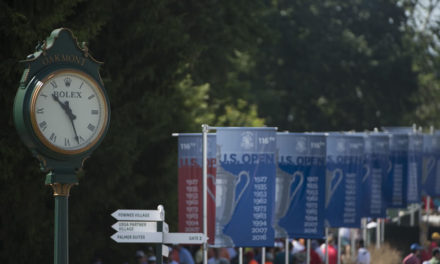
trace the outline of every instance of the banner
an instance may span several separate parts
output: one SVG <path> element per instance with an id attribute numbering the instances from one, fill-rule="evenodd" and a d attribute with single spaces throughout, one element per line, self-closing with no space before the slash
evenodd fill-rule
<path id="1" fill-rule="evenodd" d="M 278 163 L 276 178 L 275 213 L 275 238 L 295 237 L 308 238 L 321 238 L 325 237 L 324 218 L 325 188 L 326 154 L 326 138 L 324 134 L 295 133 L 277 133 Z"/>
<path id="2" fill-rule="evenodd" d="M 407 208 L 407 182 L 408 154 L 408 148 L 409 138 L 408 134 L 390 134 L 390 156 L 391 168 L 388 172 L 387 176 L 385 180 L 385 190 L 384 194 L 388 209 L 389 208 Z"/>
<path id="3" fill-rule="evenodd" d="M 437 174 L 438 168 L 438 160 L 440 152 L 440 139 L 439 135 L 424 134 L 423 137 L 422 177 L 422 188 L 422 195 L 433 196 L 440 196 L 440 179 L 438 178 L 440 175 Z"/>
<path id="4" fill-rule="evenodd" d="M 274 245 L 274 231 L 272 226 L 275 192 L 276 160 L 276 128 L 217 128 L 217 148 L 218 156 L 216 182 L 216 225 L 215 246 L 222 247 L 257 247 Z"/>
<path id="5" fill-rule="evenodd" d="M 408 151 L 408 173 L 407 196 L 407 204 L 414 203 L 420 204 L 421 200 L 421 187 L 422 161 L 423 137 L 421 134 L 409 134 Z"/>
<path id="6" fill-rule="evenodd" d="M 365 160 L 362 181 L 362 195 L 361 206 L 362 210 L 361 217 L 382 218 L 386 218 L 386 202 L 383 194 L 384 190 L 384 185 L 385 179 L 391 167 L 391 163 L 389 159 L 389 144 L 390 140 L 389 135 L 380 133 L 372 133 L 365 136 Z"/>
<path id="7" fill-rule="evenodd" d="M 362 135 L 332 133 L 327 136 L 327 142 L 326 191 L 325 208 L 327 225 L 330 227 L 340 227 L 359 228 L 361 215 L 360 202 L 362 198 L 360 195 L 361 189 L 362 171 L 364 163 L 364 139 Z"/>
<path id="8" fill-rule="evenodd" d="M 179 232 L 196 233 L 203 233 L 203 173 L 202 168 L 203 164 L 202 147 L 202 133 L 195 133 L 193 134 L 179 134 L 178 139 L 178 200 Z M 215 221 L 215 196 L 216 154 L 216 138 L 214 134 L 208 134 L 208 166 L 207 170 L 208 174 L 208 193 L 207 197 L 208 217 L 208 235 L 210 244 L 214 243 Z"/>

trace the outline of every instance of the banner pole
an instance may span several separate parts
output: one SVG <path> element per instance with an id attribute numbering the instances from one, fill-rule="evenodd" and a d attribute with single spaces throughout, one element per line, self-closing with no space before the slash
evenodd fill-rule
<path id="1" fill-rule="evenodd" d="M 369 245 L 368 241 L 367 240 L 367 222 L 366 224 L 367 219 L 366 218 L 362 218 L 362 237 L 365 243 L 365 247 L 368 247 Z"/>
<path id="2" fill-rule="evenodd" d="M 266 260 L 266 247 L 262 247 L 262 251 L 261 264 L 265 264 Z"/>
<path id="3" fill-rule="evenodd" d="M 239 247 L 239 264 L 243 264 L 243 248 L 241 247 Z"/>
<path id="4" fill-rule="evenodd" d="M 381 225 L 381 243 L 384 244 L 385 240 L 384 242 L 385 234 L 385 222 L 386 218 L 384 218 Z"/>
<path id="5" fill-rule="evenodd" d="M 329 232 L 328 234 L 328 229 L 326 226 L 325 230 L 325 234 L 326 238 L 325 243 L 325 264 L 329 264 L 329 256 L 328 251 L 329 247 L 328 242 L 328 238 Z"/>
<path id="6" fill-rule="evenodd" d="M 311 256 L 310 252 L 311 250 L 311 239 L 307 239 L 307 244 L 306 259 L 306 264 L 310 264 L 311 258 L 310 260 Z"/>
<path id="7" fill-rule="evenodd" d="M 337 231 L 338 229 L 338 234 L 337 239 L 338 237 L 338 241 L 337 248 L 338 246 L 337 255 L 337 264 L 341 264 L 341 255 L 342 243 L 340 234 L 339 230 L 340 231 L 338 227 Z"/>
<path id="8" fill-rule="evenodd" d="M 288 264 L 289 264 L 289 243 L 288 238 L 285 238 L 285 263 Z"/>
<path id="9" fill-rule="evenodd" d="M 208 237 L 207 210 L 207 155 L 207 137 L 209 129 L 207 124 L 203 124 L 202 127 L 202 132 L 203 140 L 202 138 L 203 150 L 202 149 L 203 153 L 202 152 L 203 158 L 203 186 L 202 190 L 203 196 L 203 233 L 204 233 L 206 237 Z M 203 242 L 203 263 L 206 264 L 208 263 L 208 241 Z"/>
<path id="10" fill-rule="evenodd" d="M 380 232 L 381 234 L 381 222 L 380 218 L 377 218 L 376 223 L 376 248 L 379 249 L 381 245 L 380 240 L 381 236 Z"/>

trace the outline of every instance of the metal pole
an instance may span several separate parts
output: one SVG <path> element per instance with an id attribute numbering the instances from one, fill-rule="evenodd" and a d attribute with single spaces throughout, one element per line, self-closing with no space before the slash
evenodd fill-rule
<path id="1" fill-rule="evenodd" d="M 415 224 L 415 211 L 413 205 L 414 204 L 410 204 L 409 206 L 410 216 L 410 225 L 412 228 Z"/>
<path id="2" fill-rule="evenodd" d="M 365 243 L 365 247 L 368 247 L 369 245 L 367 239 L 367 220 L 366 218 L 362 218 L 362 237 Z"/>
<path id="3" fill-rule="evenodd" d="M 70 188 L 75 184 L 67 183 L 54 183 L 50 184 L 53 189 L 54 193 L 55 205 L 55 219 L 54 240 L 54 264 L 69 264 L 69 255 L 68 244 L 69 240 L 68 227 L 68 197 L 70 192 Z"/>
<path id="4" fill-rule="evenodd" d="M 266 260 L 266 248 L 264 247 L 262 247 L 262 252 L 261 263 L 264 264 L 265 264 Z"/>
<path id="5" fill-rule="evenodd" d="M 341 264 L 341 258 L 342 244 L 341 237 L 339 232 L 339 228 L 337 229 L 338 231 L 338 241 L 337 248 L 338 246 L 337 255 L 337 264 Z"/>
<path id="6" fill-rule="evenodd" d="M 307 244 L 306 259 L 306 264 L 310 264 L 311 258 L 310 260 L 311 254 L 310 255 L 311 251 L 310 253 L 311 250 L 311 240 L 309 239 L 307 239 Z"/>
<path id="7" fill-rule="evenodd" d="M 381 241 L 382 245 L 384 243 L 385 233 L 385 218 L 384 218 L 381 224 Z"/>
<path id="8" fill-rule="evenodd" d="M 239 264 L 243 264 L 243 248 L 241 247 L 239 247 Z"/>
<path id="9" fill-rule="evenodd" d="M 156 264 L 162 264 L 163 262 L 163 260 L 162 243 L 157 243 L 156 245 L 155 243 L 156 251 Z M 164 219 L 163 221 L 158 221 L 157 224 L 157 232 L 162 232 L 164 231 L 163 224 Z M 165 214 L 163 205 L 158 205 L 157 209 L 158 209 L 159 212 L 163 213 L 163 215 Z"/>
<path id="10" fill-rule="evenodd" d="M 381 236 L 381 222 L 380 218 L 377 218 L 376 225 L 376 248 L 379 249 L 381 245 L 380 246 L 381 242 L 380 243 Z"/>
<path id="11" fill-rule="evenodd" d="M 202 125 L 202 129 L 203 143 L 202 141 L 203 148 L 202 152 L 203 158 L 203 186 L 202 190 L 203 196 L 203 233 L 204 233 L 206 237 L 208 237 L 207 210 L 207 155 L 207 138 L 208 132 L 209 130 L 208 125 L 204 124 Z M 203 263 L 206 264 L 208 263 L 208 243 L 207 241 L 203 243 Z"/>
<path id="12" fill-rule="evenodd" d="M 289 264 L 289 242 L 288 238 L 285 238 L 285 263 L 288 264 Z"/>
<path id="13" fill-rule="evenodd" d="M 325 247 L 326 251 L 325 249 L 325 264 L 329 264 L 329 256 L 328 251 L 329 247 L 328 240 L 328 236 L 329 234 L 327 226 L 325 229 L 325 234 L 326 238 Z"/>

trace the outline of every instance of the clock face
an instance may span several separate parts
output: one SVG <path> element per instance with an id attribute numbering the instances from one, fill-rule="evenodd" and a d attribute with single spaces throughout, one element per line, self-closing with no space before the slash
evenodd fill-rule
<path id="1" fill-rule="evenodd" d="M 93 78 L 82 72 L 74 70 L 61 70 L 51 74 L 42 80 L 38 82 L 32 96 L 30 111 L 31 111 L 31 122 L 34 130 L 38 138 L 45 146 L 54 151 L 66 154 L 76 154 L 87 150 L 93 146 L 100 138 L 106 127 L 108 116 L 108 106 L 103 91 Z"/>

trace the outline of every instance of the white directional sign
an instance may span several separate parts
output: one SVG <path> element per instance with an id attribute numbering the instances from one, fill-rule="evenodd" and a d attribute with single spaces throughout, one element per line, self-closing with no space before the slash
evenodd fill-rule
<path id="1" fill-rule="evenodd" d="M 111 214 L 116 220 L 129 221 L 163 221 L 164 219 L 164 213 L 163 211 L 155 210 L 128 210 L 120 209 Z"/>
<path id="2" fill-rule="evenodd" d="M 207 240 L 206 236 L 202 233 L 163 233 L 163 243 L 176 244 L 201 244 L 206 242 Z"/>
<path id="3" fill-rule="evenodd" d="M 111 236 L 113 240 L 119 243 L 162 243 L 163 241 L 163 233 L 159 232 L 148 232 L 150 233 L 142 232 L 118 232 Z"/>
<path id="4" fill-rule="evenodd" d="M 112 226 L 113 229 L 119 232 L 156 232 L 157 230 L 157 222 L 146 222 L 126 221 L 119 221 Z"/>
<path id="5" fill-rule="evenodd" d="M 169 257 L 169 252 L 170 254 L 169 250 L 169 247 L 165 245 L 162 245 L 162 255 L 165 257 Z"/>

